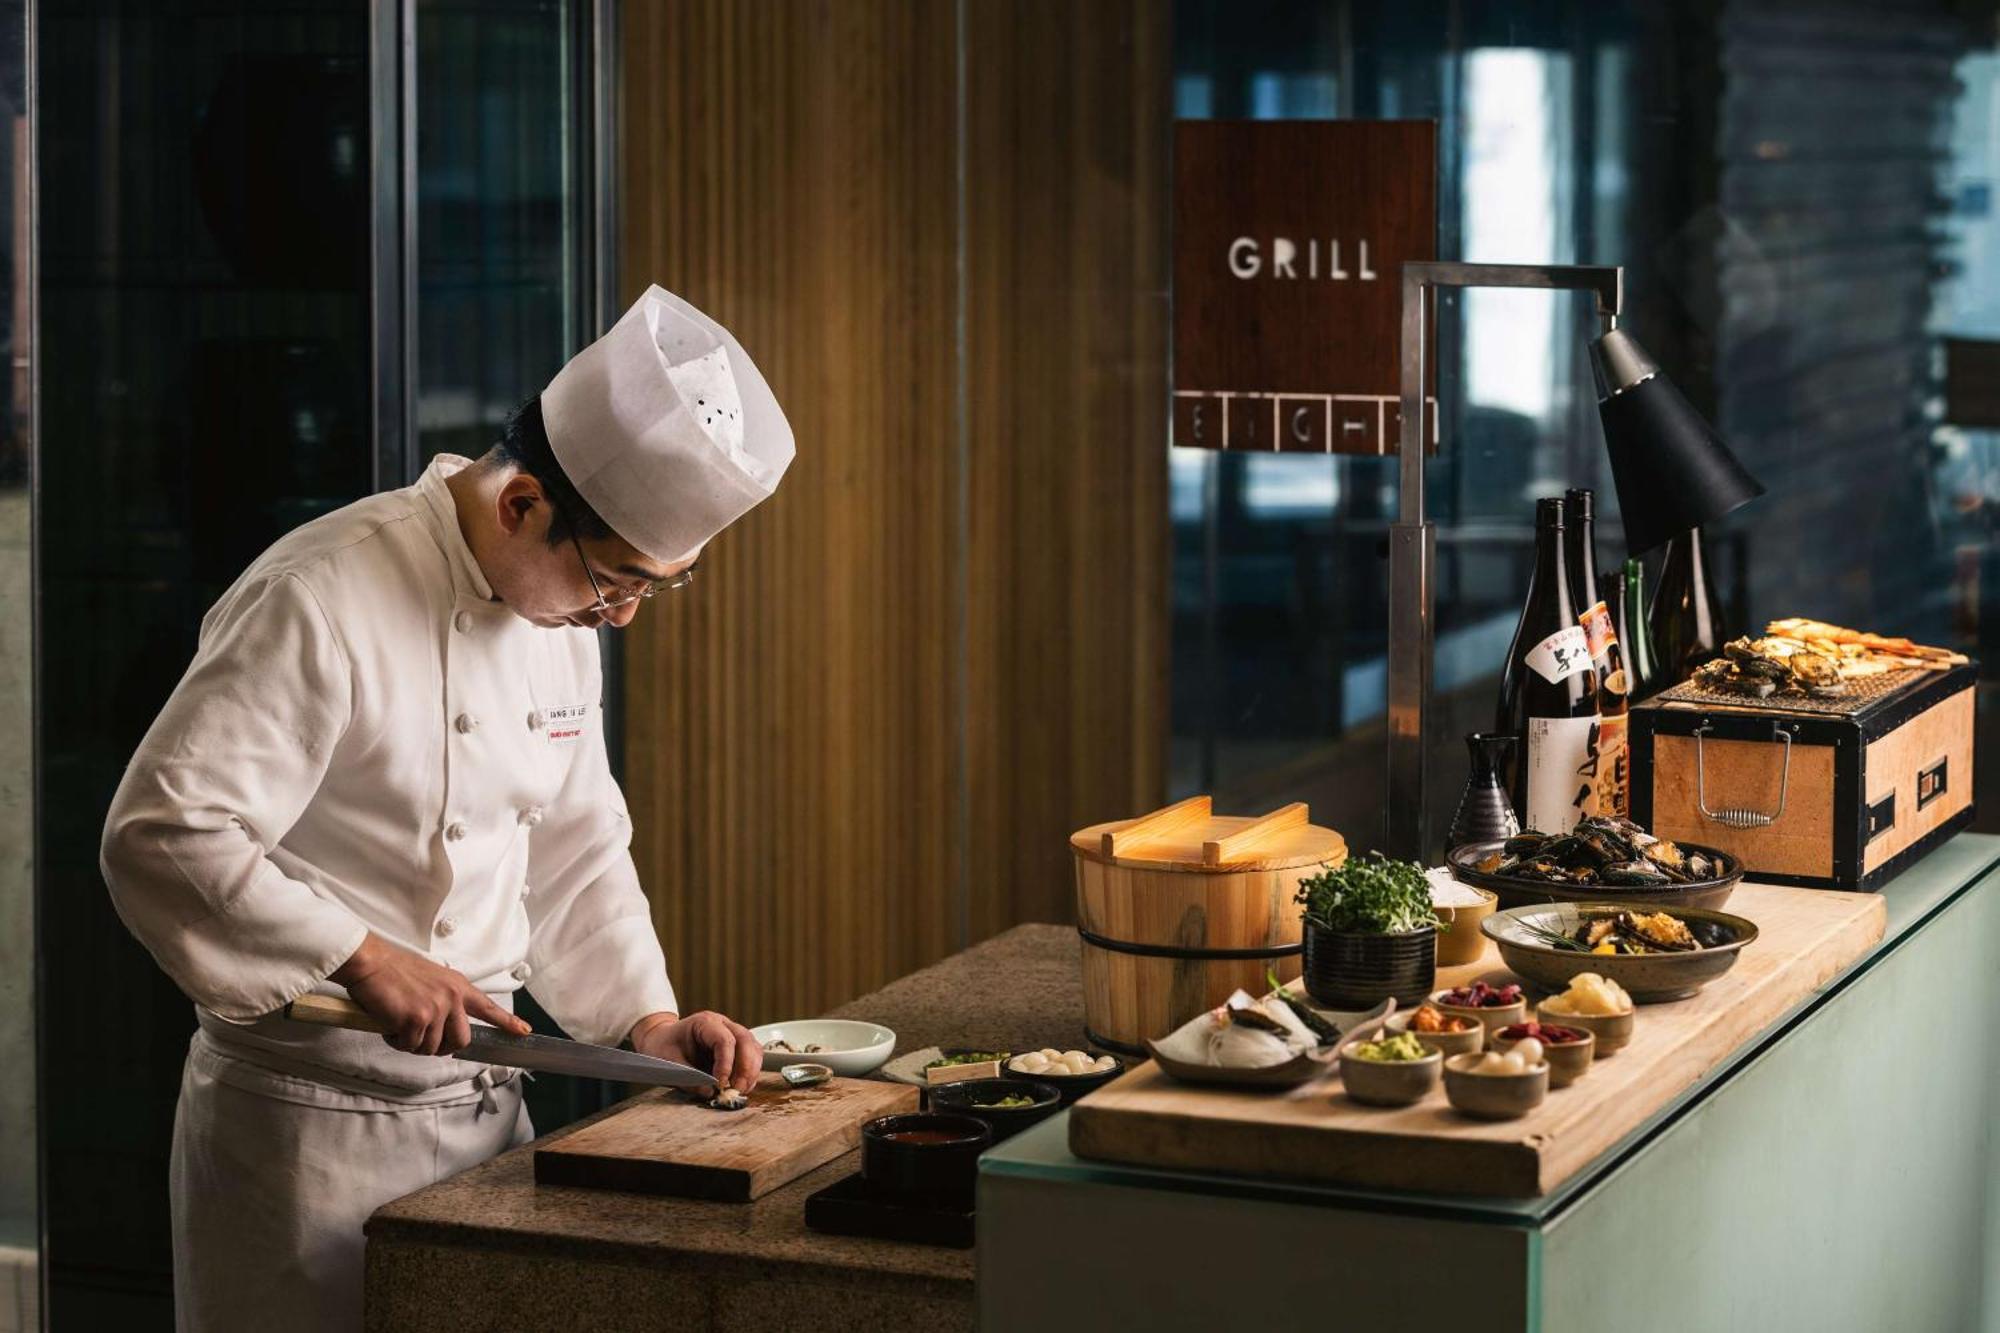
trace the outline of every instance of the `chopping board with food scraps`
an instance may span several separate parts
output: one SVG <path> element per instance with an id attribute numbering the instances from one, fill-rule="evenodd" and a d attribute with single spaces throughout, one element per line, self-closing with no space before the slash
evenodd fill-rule
<path id="1" fill-rule="evenodd" d="M 1599 1055 L 1575 1081 L 1561 1080 L 1524 1114 L 1501 1120 L 1474 1119 L 1434 1087 L 1412 1105 L 1364 1106 L 1343 1089 L 1343 1077 L 1318 1077 L 1292 1088 L 1211 1087 L 1174 1079 L 1152 1061 L 1079 1103 L 1071 1112 L 1070 1147 L 1078 1156 L 1137 1165 L 1446 1194 L 1525 1197 L 1546 1194 L 1599 1157 L 1736 1050 L 1881 941 L 1887 918 L 1879 895 L 1778 887 L 1745 882 L 1737 887 L 1727 909 L 1755 924 L 1755 936 L 1729 969 L 1683 999 L 1626 1006 L 1629 1038 Z M 1438 988 L 1468 987 L 1482 980 L 1497 988 L 1517 983 L 1490 943 L 1478 963 L 1437 969 Z M 1576 909 L 1558 903 L 1538 910 L 1555 914 Z M 1407 1021 L 1397 1014 L 1389 1030 L 1400 1032 Z M 1463 1077 L 1448 1059 L 1446 1078 Z M 1573 968 L 1602 960 L 1582 957 Z"/>
<path id="2" fill-rule="evenodd" d="M 812 1087 L 791 1087 L 775 1073 L 766 1072 L 741 1111 L 719 1111 L 685 1094 L 664 1090 L 642 1094 L 607 1117 L 536 1149 L 533 1164 L 537 1183 L 575 1185 L 732 1202 L 754 1200 L 859 1146 L 861 1125 L 875 1117 L 917 1110 L 918 1089 L 897 1084 L 837 1077 Z"/>

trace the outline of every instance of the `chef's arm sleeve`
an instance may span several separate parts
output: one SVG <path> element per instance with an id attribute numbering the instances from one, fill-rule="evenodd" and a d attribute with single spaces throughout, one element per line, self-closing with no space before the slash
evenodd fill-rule
<path id="1" fill-rule="evenodd" d="M 351 716 L 351 674 L 346 655 L 315 597 L 294 574 L 238 586 L 205 619 L 196 656 L 129 763 L 111 806 L 102 838 L 100 863 L 118 914 L 185 994 L 225 1019 L 245 1021 L 281 1007 L 321 981 L 359 948 L 368 931 L 357 916 L 283 872 L 269 855 L 312 799 Z"/>
<path id="2" fill-rule="evenodd" d="M 572 1038 L 607 1045 L 620 1043 L 639 1019 L 654 1012 L 679 1012 L 665 961 L 630 851 L 631 825 L 622 794 L 608 769 L 600 710 L 593 725 L 587 726 L 560 794 L 530 835 L 528 908 L 531 928 L 529 992 Z"/>

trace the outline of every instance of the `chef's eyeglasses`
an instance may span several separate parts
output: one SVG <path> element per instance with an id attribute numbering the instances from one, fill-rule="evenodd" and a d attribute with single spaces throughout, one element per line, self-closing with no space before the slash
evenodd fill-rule
<path id="1" fill-rule="evenodd" d="M 653 597 L 662 592 L 682 589 L 694 582 L 697 565 L 693 564 L 663 579 L 648 582 L 635 593 L 614 601 L 606 598 L 573 529 L 568 534 L 597 601 L 589 610 L 596 612 L 613 610 L 637 601 Z"/>

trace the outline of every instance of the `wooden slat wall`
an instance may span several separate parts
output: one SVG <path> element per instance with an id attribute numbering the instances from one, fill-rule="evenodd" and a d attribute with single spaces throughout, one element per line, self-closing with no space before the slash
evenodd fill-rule
<path id="1" fill-rule="evenodd" d="M 1166 376 L 1168 327 L 1167 172 L 1171 114 L 1169 24 L 1162 4 L 1021 0 L 967 6 L 967 109 L 968 419 L 971 477 L 970 754 L 972 925 L 979 936 L 1021 920 L 1072 920 L 1074 887 L 1066 836 L 1076 828 L 1153 809 L 1164 797 L 1167 676 Z"/>
<path id="2" fill-rule="evenodd" d="M 1164 155 L 1167 90 L 1164 6 L 968 6 L 967 70 L 968 155 L 958 137 L 959 8 L 888 0 L 785 4 L 637 0 L 623 8 L 624 285 L 658 281 L 728 323 L 758 359 L 793 421 L 800 454 L 778 495 L 715 542 L 693 594 L 649 606 L 626 634 L 626 782 L 640 867 L 684 1002 L 759 1021 L 823 1010 L 1017 920 L 1068 917 L 1067 831 L 1144 805 L 1158 793 L 1164 737 L 1165 524 Z M 970 227 L 959 229 L 959 170 Z"/>

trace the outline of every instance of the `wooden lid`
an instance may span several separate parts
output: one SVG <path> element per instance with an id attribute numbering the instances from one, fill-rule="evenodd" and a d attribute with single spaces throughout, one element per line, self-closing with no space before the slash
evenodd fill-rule
<path id="1" fill-rule="evenodd" d="M 1262 816 L 1240 817 L 1213 815 L 1210 796 L 1193 797 L 1139 818 L 1091 826 L 1072 835 L 1071 848 L 1079 856 L 1128 868 L 1200 872 L 1288 869 L 1343 860 L 1347 844 L 1335 830 L 1309 824 L 1307 804 L 1297 802 Z"/>

